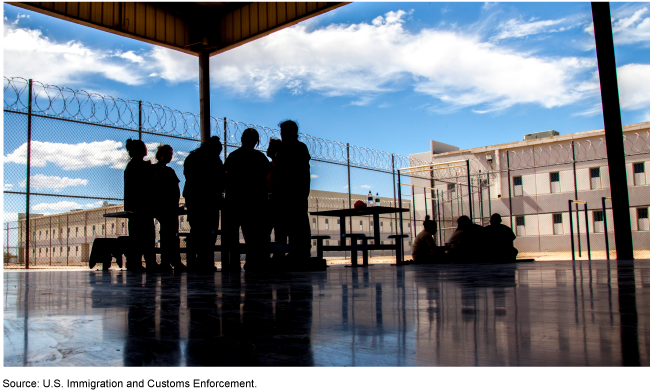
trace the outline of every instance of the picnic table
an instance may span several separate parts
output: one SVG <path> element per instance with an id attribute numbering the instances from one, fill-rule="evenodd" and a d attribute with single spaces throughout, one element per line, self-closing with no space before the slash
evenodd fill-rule
<path id="1" fill-rule="evenodd" d="M 388 238 L 395 238 L 395 244 L 379 244 L 381 236 L 380 223 L 379 219 L 381 214 L 389 214 L 406 212 L 410 209 L 392 207 L 377 206 L 361 208 L 329 210 L 325 211 L 311 212 L 310 215 L 319 216 L 329 216 L 341 218 L 340 230 L 340 234 L 343 241 L 341 245 L 331 246 L 322 246 L 322 251 L 351 251 L 352 267 L 357 267 L 357 251 L 363 251 L 363 266 L 368 266 L 368 251 L 384 249 L 396 251 L 396 263 L 399 264 L 403 261 L 402 257 L 403 239 L 409 236 L 399 234 L 393 235 L 389 235 Z M 373 237 L 369 237 L 364 234 L 358 233 L 346 233 L 346 226 L 345 221 L 347 217 L 367 216 L 372 214 L 373 220 Z M 346 238 L 351 238 L 351 245 L 349 246 L 344 243 Z M 374 240 L 374 244 L 368 244 L 368 240 Z"/>

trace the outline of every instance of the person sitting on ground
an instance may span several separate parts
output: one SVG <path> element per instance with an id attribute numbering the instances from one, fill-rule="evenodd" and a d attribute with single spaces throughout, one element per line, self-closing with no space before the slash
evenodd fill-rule
<path id="1" fill-rule="evenodd" d="M 188 243 L 194 252 L 187 254 L 187 266 L 189 271 L 210 272 L 215 272 L 214 257 L 214 247 L 219 226 L 219 212 L 222 206 L 222 195 L 225 184 L 225 174 L 222 161 L 219 156 L 222 150 L 222 145 L 218 136 L 212 136 L 198 148 L 190 152 L 184 162 L 184 174 L 186 181 L 183 191 L 187 210 L 187 219 L 191 227 L 190 232 L 192 236 Z"/>
<path id="2" fill-rule="evenodd" d="M 125 144 L 131 160 L 127 163 L 124 173 L 124 211 L 135 212 L 135 215 L 129 218 L 128 224 L 130 248 L 127 252 L 127 271 L 143 271 L 142 258 L 144 254 L 147 271 L 154 272 L 158 270 L 154 249 L 155 245 L 155 227 L 153 219 L 153 211 L 151 205 L 153 177 L 151 162 L 143 160 L 147 153 L 147 147 L 143 141 L 128 139 Z"/>
<path id="3" fill-rule="evenodd" d="M 181 263 L 179 248 L 179 239 L 177 236 L 179 228 L 178 214 L 180 194 L 179 185 L 180 180 L 178 178 L 175 171 L 167 165 L 173 159 L 173 148 L 169 145 L 162 145 L 158 147 L 156 154 L 157 163 L 152 166 L 155 182 L 156 196 L 154 202 L 154 215 L 160 224 L 161 266 L 161 271 L 171 271 L 173 266 L 175 272 L 186 270 L 186 266 Z"/>
<path id="4" fill-rule="evenodd" d="M 472 223 L 471 219 L 467 216 L 460 216 L 457 221 L 457 229 L 449 239 L 450 248 L 449 255 L 454 261 L 476 263 L 481 261 L 481 251 L 485 251 L 484 242 L 484 234 L 482 226 Z"/>
<path id="5" fill-rule="evenodd" d="M 435 243 L 435 235 L 437 231 L 437 225 L 435 221 L 431 220 L 429 215 L 427 215 L 423 223 L 424 228 L 416 237 L 412 246 L 412 252 L 413 260 L 417 263 L 439 263 L 445 255 L 444 248 L 438 247 Z"/>
<path id="6" fill-rule="evenodd" d="M 245 270 L 252 270 L 252 268 L 264 266 L 264 255 L 263 246 L 268 242 L 269 238 L 263 225 L 267 221 L 268 205 L 268 192 L 266 182 L 267 176 L 271 170 L 271 164 L 261 151 L 254 149 L 259 143 L 259 133 L 253 128 L 246 128 L 242 134 L 241 139 L 241 147 L 229 154 L 224 165 L 226 173 L 226 199 L 228 206 L 227 229 L 228 243 L 233 246 L 239 244 L 239 230 L 241 226 L 247 248 Z"/>
<path id="7" fill-rule="evenodd" d="M 515 262 L 518 252 L 513 243 L 516 237 L 511 228 L 501 223 L 503 222 L 500 214 L 496 213 L 491 216 L 489 226 L 485 227 L 486 239 L 488 242 L 493 255 L 492 257 L 494 262 Z"/>

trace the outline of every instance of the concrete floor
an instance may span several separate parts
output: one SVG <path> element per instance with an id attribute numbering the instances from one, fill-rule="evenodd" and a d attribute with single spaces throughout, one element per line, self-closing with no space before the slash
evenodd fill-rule
<path id="1" fill-rule="evenodd" d="M 209 275 L 140 274 L 123 271 L 29 271 L 4 272 L 4 366 L 597 366 L 650 365 L 650 260 L 630 262 L 604 261 L 522 263 L 506 265 L 375 265 L 365 268 L 330 267 L 324 272 L 268 273 L 217 273 Z"/>

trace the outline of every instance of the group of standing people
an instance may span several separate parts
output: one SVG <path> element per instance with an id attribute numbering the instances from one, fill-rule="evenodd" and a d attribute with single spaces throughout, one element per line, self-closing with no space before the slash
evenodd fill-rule
<path id="1" fill-rule="evenodd" d="M 423 223 L 424 229 L 415 238 L 412 249 L 413 261 L 420 263 L 451 263 L 455 262 L 472 263 L 480 263 L 491 262 L 498 263 L 515 262 L 518 252 L 513 243 L 516 237 L 511 228 L 501 223 L 502 219 L 500 215 L 496 213 L 490 217 L 490 225 L 484 227 L 474 223 L 466 216 L 459 217 L 457 221 L 458 227 L 448 240 L 445 246 L 437 246 L 434 239 L 437 232 L 437 224 L 427 215 Z"/>
<path id="2" fill-rule="evenodd" d="M 183 192 L 191 236 L 188 242 L 187 267 L 193 271 L 214 272 L 214 247 L 218 235 L 222 235 L 222 242 L 229 250 L 222 252 L 222 267 L 239 268 L 239 233 L 240 227 L 247 247 L 246 269 L 264 267 L 269 255 L 264 249 L 274 229 L 276 243 L 291 245 L 288 259 L 301 259 L 310 256 L 310 229 L 307 211 L 310 186 L 310 155 L 305 144 L 298 140 L 298 125 L 289 119 L 280 124 L 281 139 L 271 139 L 266 155 L 255 149 L 260 141 L 258 132 L 252 128 L 245 129 L 241 137 L 241 147 L 229 154 L 223 163 L 220 157 L 223 146 L 219 137 L 213 136 L 188 155 L 184 163 L 185 186 Z M 185 270 L 180 257 L 178 231 L 178 214 L 180 194 L 179 181 L 173 169 L 167 166 L 173 156 L 173 149 L 166 144 L 158 148 L 156 165 L 144 160 L 147 151 L 143 141 L 127 139 L 127 150 L 131 158 L 125 170 L 125 210 L 136 212 L 129 220 L 129 229 L 132 240 L 132 263 L 127 254 L 127 270 L 142 270 L 142 254 L 148 270 Z M 154 216 L 160 224 L 162 259 L 161 265 L 157 265 L 153 251 L 155 236 Z M 284 252 L 274 254 L 277 261 L 286 259 Z"/>

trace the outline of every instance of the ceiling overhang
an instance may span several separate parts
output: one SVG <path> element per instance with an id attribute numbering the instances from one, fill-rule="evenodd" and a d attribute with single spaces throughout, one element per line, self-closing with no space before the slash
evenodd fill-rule
<path id="1" fill-rule="evenodd" d="M 195 55 L 202 51 L 207 50 L 211 56 L 218 54 L 347 4 L 342 2 L 129 2 L 9 2 L 8 4 L 112 33 Z"/>

